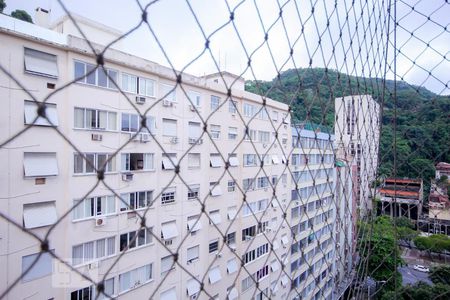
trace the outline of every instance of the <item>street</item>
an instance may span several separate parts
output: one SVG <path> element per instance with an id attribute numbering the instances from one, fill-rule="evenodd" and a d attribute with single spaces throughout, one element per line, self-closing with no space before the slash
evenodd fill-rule
<path id="1" fill-rule="evenodd" d="M 414 284 L 419 281 L 422 281 L 429 284 L 432 284 L 431 280 L 427 277 L 429 273 L 426 273 L 414 270 L 412 265 L 407 265 L 409 266 L 401 267 L 397 270 L 401 273 L 403 278 L 402 283 L 404 285 L 410 284 Z"/>

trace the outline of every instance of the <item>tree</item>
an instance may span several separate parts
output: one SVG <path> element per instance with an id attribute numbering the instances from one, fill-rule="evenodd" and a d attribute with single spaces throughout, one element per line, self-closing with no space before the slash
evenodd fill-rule
<path id="1" fill-rule="evenodd" d="M 450 266 L 448 265 L 444 265 L 440 266 L 431 268 L 429 276 L 432 282 L 436 284 L 439 283 L 450 285 Z"/>
<path id="2" fill-rule="evenodd" d="M 6 7 L 7 6 L 4 0 L 0 0 L 0 13 L 3 13 L 3 11 Z"/>
<path id="3" fill-rule="evenodd" d="M 12 17 L 18 19 L 31 23 L 33 23 L 31 16 L 25 11 L 23 10 L 16 10 L 11 13 L 11 15 Z"/>

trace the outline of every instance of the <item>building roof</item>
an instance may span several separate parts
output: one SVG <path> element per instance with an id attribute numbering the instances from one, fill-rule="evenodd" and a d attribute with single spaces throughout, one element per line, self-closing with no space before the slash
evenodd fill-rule
<path id="1" fill-rule="evenodd" d="M 403 178 L 386 178 L 385 181 L 385 183 L 393 183 L 410 184 L 420 184 L 422 183 L 421 179 L 417 179 Z"/>
<path id="2" fill-rule="evenodd" d="M 450 163 L 443 162 L 439 162 L 436 166 L 436 169 L 439 170 L 446 170 L 450 171 Z"/>
<path id="3" fill-rule="evenodd" d="M 411 197 L 418 198 L 419 196 L 419 192 L 408 191 L 396 190 L 392 189 L 388 189 L 382 188 L 381 190 L 380 188 L 380 193 L 387 194 L 385 195 L 395 197 L 393 196 Z"/>

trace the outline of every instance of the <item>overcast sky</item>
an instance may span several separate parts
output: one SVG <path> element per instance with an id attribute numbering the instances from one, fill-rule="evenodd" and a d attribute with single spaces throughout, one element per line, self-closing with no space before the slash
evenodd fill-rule
<path id="1" fill-rule="evenodd" d="M 311 1 L 294 1 L 284 0 L 274 1 L 196 0 L 187 2 L 182 0 L 162 0 L 148 7 L 148 21 L 168 57 L 164 55 L 147 26 L 142 26 L 123 41 L 123 47 L 129 52 L 167 66 L 172 65 L 179 71 L 189 65 L 185 72 L 197 75 L 202 75 L 218 71 L 216 62 L 220 69 L 243 75 L 245 79 L 271 80 L 277 73 L 294 67 L 307 67 L 312 57 L 312 67 L 326 66 L 351 75 L 381 77 L 384 70 L 382 61 L 386 40 L 385 29 L 386 4 L 379 0 L 361 8 L 359 1 L 352 8 L 351 1 L 338 0 L 336 10 L 333 1 L 318 1 L 311 18 Z M 402 52 L 397 56 L 397 74 L 410 83 L 424 86 L 437 93 L 450 94 L 450 89 L 444 87 L 449 83 L 450 66 L 449 57 L 450 33 L 443 28 L 449 24 L 450 5 L 441 0 L 427 0 L 416 4 L 414 12 L 408 5 L 417 1 L 398 2 L 397 15 L 399 23 L 397 34 L 397 46 Z M 70 11 L 124 32 L 139 24 L 141 12 L 136 2 L 128 0 L 63 1 Z M 51 20 L 54 21 L 65 13 L 56 0 L 6 0 L 7 6 L 4 12 L 8 14 L 14 9 L 25 9 L 33 17 L 36 6 L 51 10 Z M 204 49 L 205 41 L 203 34 L 212 36 L 210 40 L 212 55 L 207 51 L 198 57 Z M 230 20 L 229 10 L 235 10 L 234 23 L 225 24 Z M 249 55 L 252 56 L 252 69 L 246 69 Z M 389 48 L 389 60 L 392 64 L 393 48 Z M 264 35 L 268 31 L 268 42 L 264 44 Z M 282 18 L 278 18 L 281 5 L 283 9 Z M 291 46 L 295 51 L 290 59 Z M 140 1 L 144 6 L 149 1 Z M 304 35 L 300 34 L 304 24 Z M 342 38 L 338 37 L 342 27 Z M 393 78 L 392 72 L 387 78 Z"/>

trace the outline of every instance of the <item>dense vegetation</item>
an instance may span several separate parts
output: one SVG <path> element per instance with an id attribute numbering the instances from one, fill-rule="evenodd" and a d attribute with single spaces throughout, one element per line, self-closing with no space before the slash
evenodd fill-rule
<path id="1" fill-rule="evenodd" d="M 394 89 L 394 81 L 386 80 L 385 85 L 382 125 L 382 131 L 380 145 L 380 153 L 381 157 L 380 174 L 392 176 L 394 163 L 393 147 L 394 131 L 394 118 L 397 123 L 396 134 L 397 170 L 397 176 L 408 177 L 421 177 L 427 179 L 433 176 L 435 164 L 440 161 L 450 161 L 450 96 L 439 96 L 422 87 L 413 86 L 401 81 L 397 82 L 397 101 L 391 96 Z M 249 91 L 254 92 L 291 105 L 293 122 L 307 121 L 331 127 L 334 125 L 334 98 L 342 96 L 360 94 L 370 94 L 380 102 L 383 97 L 383 83 L 381 79 L 350 76 L 332 70 L 317 68 L 310 69 L 294 69 L 283 72 L 280 76 L 270 81 L 248 81 L 245 88 Z"/>

